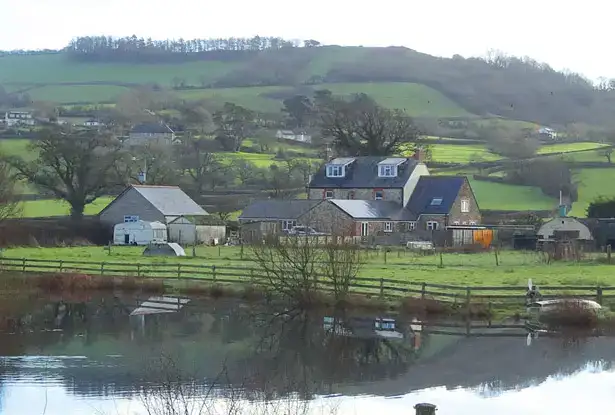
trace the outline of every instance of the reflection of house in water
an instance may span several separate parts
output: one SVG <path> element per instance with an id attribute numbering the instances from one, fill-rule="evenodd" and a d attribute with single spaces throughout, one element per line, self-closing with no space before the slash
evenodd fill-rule
<path id="1" fill-rule="evenodd" d="M 412 345 L 416 351 L 421 345 L 420 336 L 421 326 L 416 324 L 407 325 L 407 328 L 399 328 L 396 320 L 391 318 L 374 318 L 354 317 L 343 319 L 337 319 L 334 317 L 323 317 L 323 328 L 326 332 L 341 336 L 368 339 L 376 339 L 399 340 Z M 413 322 L 418 322 L 415 318 Z"/>

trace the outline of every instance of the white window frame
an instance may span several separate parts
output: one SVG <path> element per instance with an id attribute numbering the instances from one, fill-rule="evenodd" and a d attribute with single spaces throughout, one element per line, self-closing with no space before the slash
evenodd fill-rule
<path id="1" fill-rule="evenodd" d="M 384 198 L 384 191 L 382 190 L 377 190 L 379 191 L 374 191 L 374 200 L 383 200 Z M 378 195 L 379 194 L 382 196 L 378 197 Z"/>
<path id="2" fill-rule="evenodd" d="M 139 220 L 139 216 L 137 215 L 125 215 L 124 218 L 124 223 L 131 223 L 138 222 Z"/>
<path id="3" fill-rule="evenodd" d="M 439 222 L 435 221 L 427 221 L 426 225 L 426 229 L 432 231 L 437 231 L 439 228 Z"/>
<path id="4" fill-rule="evenodd" d="M 334 191 L 332 190 L 325 190 L 325 199 L 333 199 L 334 197 Z M 330 197 L 329 195 L 330 193 Z"/>
<path id="5" fill-rule="evenodd" d="M 407 229 L 408 231 L 412 231 L 416 230 L 416 222 L 414 221 L 411 221 L 407 222 Z"/>
<path id="6" fill-rule="evenodd" d="M 393 222 L 385 222 L 384 225 L 384 232 L 390 233 L 393 232 Z"/>
<path id="7" fill-rule="evenodd" d="M 352 190 L 347 193 L 347 200 L 354 200 L 355 198 L 355 191 L 352 191 Z"/>
<path id="8" fill-rule="evenodd" d="M 461 212 L 464 213 L 469 213 L 470 211 L 470 200 L 465 198 L 461 200 Z"/>
<path id="9" fill-rule="evenodd" d="M 469 225 L 472 226 L 478 225 L 477 224 L 477 222 L 475 221 L 469 221 Z"/>
<path id="10" fill-rule="evenodd" d="M 326 176 L 329 177 L 344 177 L 344 166 L 342 165 L 328 165 L 326 171 Z"/>
<path id="11" fill-rule="evenodd" d="M 441 197 L 435 197 L 431 199 L 430 206 L 441 206 L 443 201 L 443 198 Z M 435 201 L 439 201 L 438 203 L 434 203 Z"/>
<path id="12" fill-rule="evenodd" d="M 295 220 L 282 220 L 281 223 L 281 228 L 283 231 L 287 231 L 292 229 L 293 227 L 297 226 L 297 221 Z"/>
<path id="13" fill-rule="evenodd" d="M 397 176 L 396 171 L 396 166 L 392 165 L 380 165 L 379 168 L 379 177 L 395 177 Z"/>
<path id="14" fill-rule="evenodd" d="M 456 226 L 460 225 L 460 221 L 455 221 L 454 220 L 453 225 Z"/>

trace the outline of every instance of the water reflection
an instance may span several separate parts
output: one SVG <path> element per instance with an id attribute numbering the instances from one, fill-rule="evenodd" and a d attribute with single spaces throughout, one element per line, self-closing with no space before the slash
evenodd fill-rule
<path id="1" fill-rule="evenodd" d="M 251 402 L 253 413 L 281 413 L 280 401 L 289 413 L 301 413 L 320 408 L 321 413 L 373 413 L 388 408 L 386 413 L 408 413 L 416 402 L 427 401 L 438 405 L 440 413 L 518 413 L 524 402 L 518 402 L 520 393 L 530 399 L 541 389 L 541 403 L 550 395 L 554 406 L 563 399 L 552 391 L 566 391 L 571 383 L 584 390 L 595 379 L 609 379 L 613 385 L 604 399 L 614 396 L 615 386 L 612 364 L 615 360 L 615 340 L 608 338 L 567 339 L 538 336 L 528 348 L 524 329 L 499 327 L 481 330 L 478 337 L 466 336 L 466 329 L 436 322 L 423 324 L 413 316 L 374 315 L 281 309 L 260 304 L 192 298 L 100 297 L 78 299 L 5 299 L 0 329 L 0 414 L 42 413 L 51 414 L 64 412 L 91 414 L 97 409 L 110 414 L 146 413 L 153 408 L 167 408 L 181 400 L 183 407 L 190 406 L 188 413 L 229 413 L 246 410 L 245 402 Z M 583 393 L 607 393 L 602 386 Z M 26 401 L 40 410 L 22 406 Z"/>

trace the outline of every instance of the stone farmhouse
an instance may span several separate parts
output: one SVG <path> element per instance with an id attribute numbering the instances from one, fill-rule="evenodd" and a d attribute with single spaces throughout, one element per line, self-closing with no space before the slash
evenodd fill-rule
<path id="1" fill-rule="evenodd" d="M 242 237 L 247 241 L 273 234 L 281 234 L 299 225 L 308 226 L 319 232 L 340 234 L 375 243 L 396 244 L 414 240 L 433 240 L 434 233 L 441 233 L 453 228 L 470 230 L 479 228 L 481 221 L 481 213 L 468 179 L 464 176 L 431 176 L 426 165 L 412 158 L 394 157 L 349 157 L 332 159 L 313 175 L 307 187 L 308 198 L 304 200 L 260 200 L 246 207 L 239 218 L 242 229 Z"/>

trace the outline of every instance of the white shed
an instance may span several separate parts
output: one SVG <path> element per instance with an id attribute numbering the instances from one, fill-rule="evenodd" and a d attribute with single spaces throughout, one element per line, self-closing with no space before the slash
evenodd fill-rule
<path id="1" fill-rule="evenodd" d="M 167 243 L 167 226 L 160 222 L 150 222 L 138 220 L 139 221 L 119 223 L 114 226 L 114 232 L 113 241 L 114 245 L 147 245 L 153 242 L 158 243 Z"/>
<path id="2" fill-rule="evenodd" d="M 537 233 L 539 240 L 554 240 L 557 233 L 565 233 L 576 237 L 573 239 L 584 240 L 594 240 L 588 227 L 583 224 L 576 219 L 571 217 L 557 217 L 547 222 L 541 226 Z"/>
<path id="3" fill-rule="evenodd" d="M 226 226 L 223 224 L 217 224 L 213 223 L 205 225 L 197 225 L 191 220 L 182 216 L 183 217 L 178 217 L 168 222 L 169 236 L 169 241 L 176 242 L 180 244 L 188 245 L 206 243 L 210 243 L 214 240 L 218 240 L 219 243 L 222 243 L 226 235 Z"/>

